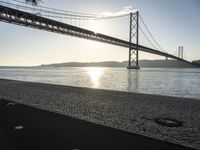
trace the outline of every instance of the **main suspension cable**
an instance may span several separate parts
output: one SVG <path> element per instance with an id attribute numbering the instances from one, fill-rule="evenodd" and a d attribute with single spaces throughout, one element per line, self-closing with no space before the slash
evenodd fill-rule
<path id="1" fill-rule="evenodd" d="M 140 32 L 141 31 L 150 44 L 156 49 L 158 49 L 156 47 L 151 41 L 145 33 L 139 25 Z"/>
<path id="2" fill-rule="evenodd" d="M 165 51 L 158 43 L 148 28 L 141 15 L 139 15 L 140 18 L 143 24 L 150 35 L 153 40 L 159 48 L 160 49 L 161 49 L 164 53 Z"/>
<path id="3" fill-rule="evenodd" d="M 37 14 L 42 13 L 48 13 L 48 15 L 44 14 L 41 15 L 48 16 L 58 18 L 74 19 L 87 20 L 95 20 L 110 19 L 123 17 L 128 15 L 129 14 L 124 14 L 113 16 L 107 16 L 100 14 L 94 14 L 82 13 L 70 11 L 61 10 L 53 8 L 43 6 L 39 6 L 35 7 L 30 4 L 27 4 L 30 6 L 25 6 L 27 3 L 17 0 L 11 0 L 18 3 L 17 4 L 9 3 L 10 2 L 0 1 L 0 2 L 5 4 L 6 5 L 13 6 L 11 7 L 17 6 L 17 8 L 25 9 L 31 11 L 38 11 Z M 20 5 L 21 4 L 25 4 L 24 6 Z M 18 4 L 19 2 L 20 4 Z"/>

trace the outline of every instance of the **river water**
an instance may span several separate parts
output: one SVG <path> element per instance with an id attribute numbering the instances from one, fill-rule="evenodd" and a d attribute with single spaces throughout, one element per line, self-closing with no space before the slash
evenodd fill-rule
<path id="1" fill-rule="evenodd" d="M 186 97 L 191 98 L 200 99 L 200 69 L 181 69 L 151 68 L 143 68 L 139 70 L 128 70 L 125 68 L 112 68 L 90 67 L 53 67 L 43 67 L 11 68 L 7 68 L 3 67 L 5 68 L 0 68 L 0 79 L 11 79 L 25 81 L 30 81 L 35 82 L 57 84 L 64 85 L 85 87 L 103 89 L 134 92 L 154 94 L 181 97 Z"/>

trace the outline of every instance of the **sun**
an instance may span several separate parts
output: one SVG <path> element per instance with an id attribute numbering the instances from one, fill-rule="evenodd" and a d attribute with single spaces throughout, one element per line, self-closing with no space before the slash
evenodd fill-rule
<path id="1" fill-rule="evenodd" d="M 104 22 L 100 20 L 90 20 L 89 19 L 88 24 L 86 28 L 91 31 L 95 33 L 93 34 L 106 34 L 106 31 Z M 100 50 L 102 47 L 102 43 L 100 43 L 96 41 L 89 40 L 85 40 L 85 42 L 86 48 L 95 50 L 96 49 Z"/>
<path id="2" fill-rule="evenodd" d="M 89 21 L 88 25 L 89 24 L 88 28 L 89 30 L 94 32 L 96 34 L 101 33 L 105 33 L 104 28 L 104 23 L 102 21 L 98 20 L 89 20 Z"/>

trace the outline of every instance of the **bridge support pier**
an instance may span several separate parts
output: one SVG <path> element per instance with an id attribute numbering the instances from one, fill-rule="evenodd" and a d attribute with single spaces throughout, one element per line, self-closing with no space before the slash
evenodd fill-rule
<path id="1" fill-rule="evenodd" d="M 139 13 L 138 11 L 134 13 L 132 11 L 130 14 L 130 29 L 129 40 L 130 44 L 129 47 L 129 58 L 128 65 L 127 69 L 140 69 L 138 61 L 138 51 L 139 35 Z M 131 44 L 133 42 L 137 45 L 134 47 L 132 47 Z"/>

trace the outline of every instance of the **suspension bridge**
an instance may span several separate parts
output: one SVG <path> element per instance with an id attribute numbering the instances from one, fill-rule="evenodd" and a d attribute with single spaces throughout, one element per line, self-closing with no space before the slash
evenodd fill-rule
<path id="1" fill-rule="evenodd" d="M 8 1 L 0 1 L 0 21 L 4 22 L 42 30 L 63 34 L 80 38 L 87 39 L 110 44 L 119 46 L 124 47 L 129 49 L 128 60 L 128 69 L 140 69 L 138 61 L 139 57 L 138 55 L 139 51 L 141 51 L 166 57 L 166 58 L 170 58 L 187 63 L 193 64 L 182 57 L 167 53 L 158 43 L 153 36 L 150 31 L 147 27 L 142 17 L 139 13 L 139 11 L 130 12 L 125 14 L 115 15 L 108 15 L 102 14 L 98 15 L 94 14 L 80 13 L 68 11 L 60 10 L 42 6 L 33 6 L 18 0 L 13 0 L 12 3 Z M 153 48 L 139 44 L 140 37 L 139 36 L 139 30 L 143 34 L 144 38 L 146 38 Z M 141 26 L 140 23 L 141 22 L 152 39 L 153 39 L 154 43 L 148 38 Z M 115 27 L 120 24 L 122 31 L 120 34 L 119 28 Z M 103 26 L 98 30 L 97 26 Z"/>

